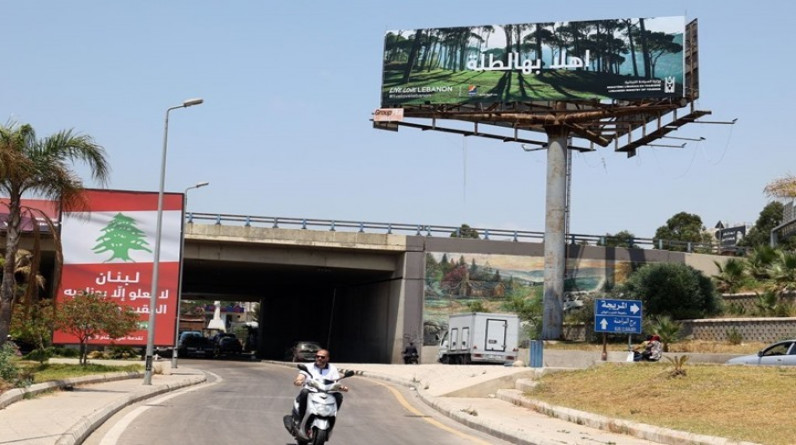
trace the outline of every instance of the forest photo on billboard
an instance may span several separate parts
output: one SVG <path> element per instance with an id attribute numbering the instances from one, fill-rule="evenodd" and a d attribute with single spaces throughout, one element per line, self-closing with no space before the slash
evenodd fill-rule
<path id="1" fill-rule="evenodd" d="M 584 101 L 620 99 L 654 99 L 683 97 L 685 17 L 674 17 L 621 19 L 405 30 L 388 31 L 385 35 L 381 107 L 388 108 L 409 105 L 451 104 L 488 104 L 535 101 Z"/>

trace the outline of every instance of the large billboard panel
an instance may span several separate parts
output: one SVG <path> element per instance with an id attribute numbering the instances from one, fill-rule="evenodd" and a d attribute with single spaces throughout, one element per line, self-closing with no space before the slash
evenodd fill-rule
<path id="1" fill-rule="evenodd" d="M 638 18 L 407 30 L 392 30 L 385 34 L 381 108 L 392 108 L 415 105 L 456 104 L 487 104 L 536 101 L 585 101 L 619 99 L 683 98 L 685 17 Z"/>
<path id="2" fill-rule="evenodd" d="M 62 279 L 56 295 L 56 305 L 82 293 L 99 293 L 123 306 L 129 306 L 140 314 L 139 329 L 120 339 L 96 338 L 90 340 L 88 344 L 109 345 L 146 346 L 147 339 L 157 222 L 158 193 L 102 190 L 85 190 L 87 207 L 77 210 L 63 209 L 61 228 L 63 259 Z M 156 302 L 156 309 L 154 345 L 172 345 L 174 341 L 181 248 L 181 235 L 183 215 L 183 194 L 167 193 L 164 197 Z M 78 343 L 77 338 L 65 332 L 56 331 L 52 339 L 55 344 Z"/>

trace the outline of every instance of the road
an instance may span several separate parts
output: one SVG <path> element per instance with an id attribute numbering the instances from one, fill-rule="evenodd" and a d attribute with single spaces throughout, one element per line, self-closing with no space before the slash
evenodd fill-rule
<path id="1" fill-rule="evenodd" d="M 159 443 L 221 444 L 236 443 L 279 445 L 295 443 L 282 425 L 282 417 L 288 413 L 297 390 L 291 383 L 296 372 L 290 368 L 255 362 L 223 360 L 183 360 L 179 365 L 208 372 L 208 383 L 169 393 L 126 408 L 110 419 L 83 443 L 87 445 L 131 445 Z M 505 445 L 509 443 L 468 428 L 445 417 L 418 401 L 409 389 L 359 377 L 348 379 L 351 391 L 347 393 L 330 443 L 357 444 L 403 445 L 410 443 Z"/>

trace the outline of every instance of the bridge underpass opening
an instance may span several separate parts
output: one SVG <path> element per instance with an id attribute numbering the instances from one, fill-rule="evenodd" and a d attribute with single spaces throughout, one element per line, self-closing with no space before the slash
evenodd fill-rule
<path id="1" fill-rule="evenodd" d="M 258 339 L 258 356 L 263 359 L 284 360 L 288 349 L 293 342 L 300 340 L 314 340 L 330 350 L 334 362 L 348 362 L 390 363 L 392 356 L 393 341 L 398 321 L 400 277 L 396 278 L 393 272 L 358 269 L 185 259 L 183 284 L 185 299 L 260 302 L 260 313 Z"/>

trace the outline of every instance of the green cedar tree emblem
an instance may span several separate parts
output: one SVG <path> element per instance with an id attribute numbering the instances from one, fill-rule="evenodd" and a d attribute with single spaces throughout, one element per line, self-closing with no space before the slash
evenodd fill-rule
<path id="1" fill-rule="evenodd" d="M 136 221 L 132 218 L 119 213 L 114 216 L 109 224 L 102 229 L 103 234 L 96 240 L 97 244 L 92 250 L 97 254 L 101 254 L 108 251 L 114 252 L 112 256 L 103 262 L 109 262 L 115 259 L 126 261 L 133 261 L 129 255 L 129 250 L 143 250 L 151 253 L 144 232 L 136 227 Z"/>

